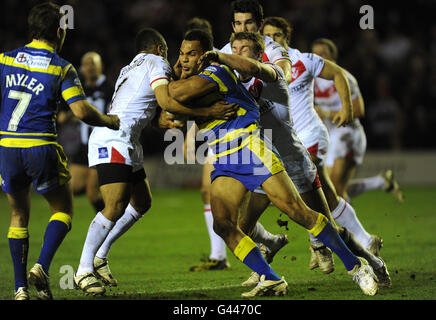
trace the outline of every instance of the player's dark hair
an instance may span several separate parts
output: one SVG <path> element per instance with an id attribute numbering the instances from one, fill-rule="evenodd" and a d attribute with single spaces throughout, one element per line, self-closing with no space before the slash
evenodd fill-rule
<path id="1" fill-rule="evenodd" d="M 261 26 L 263 18 L 263 7 L 261 6 L 257 0 L 236 0 L 231 3 L 232 19 L 234 23 L 234 19 L 235 13 L 251 13 L 255 21 L 259 28 Z"/>
<path id="2" fill-rule="evenodd" d="M 204 19 L 199 17 L 195 17 L 191 19 L 187 21 L 187 22 L 184 29 L 184 34 L 185 34 L 191 30 L 196 29 L 200 29 L 205 31 L 211 34 L 212 36 L 212 26 L 210 22 L 206 19 Z"/>
<path id="3" fill-rule="evenodd" d="M 36 5 L 32 8 L 29 13 L 28 18 L 28 33 L 30 39 L 41 39 L 53 42 L 57 42 L 57 31 L 60 26 L 60 21 L 63 15 L 60 11 L 60 6 L 51 2 L 47 2 Z"/>
<path id="4" fill-rule="evenodd" d="M 189 41 L 199 41 L 202 48 L 204 52 L 208 51 L 213 50 L 213 43 L 212 36 L 207 32 L 200 29 L 193 29 L 185 34 L 184 39 L 184 40 Z"/>
<path id="5" fill-rule="evenodd" d="M 325 45 L 329 49 L 330 53 L 332 56 L 333 60 L 335 60 L 336 62 L 338 55 L 338 51 L 337 47 L 333 41 L 329 39 L 325 38 L 318 38 L 312 42 L 312 47 L 317 44 L 321 45 Z"/>
<path id="6" fill-rule="evenodd" d="M 266 25 L 270 25 L 275 27 L 281 29 L 284 34 L 286 37 L 288 44 L 290 44 L 291 35 L 292 29 L 288 21 L 285 19 L 281 17 L 277 17 L 273 16 L 275 17 L 266 17 L 260 31 L 262 35 L 263 34 L 263 30 Z"/>
<path id="7" fill-rule="evenodd" d="M 135 44 L 136 50 L 137 52 L 144 51 L 149 51 L 160 45 L 165 45 L 166 47 L 166 42 L 163 36 L 156 30 L 152 28 L 142 28 L 137 34 L 135 40 Z"/>
<path id="8" fill-rule="evenodd" d="M 240 32 L 236 33 L 232 33 L 232 34 L 230 38 L 230 42 L 232 45 L 235 40 L 249 40 L 253 42 L 253 49 L 255 54 L 259 54 L 263 53 L 265 49 L 265 45 L 263 37 L 258 33 L 256 32 Z"/>

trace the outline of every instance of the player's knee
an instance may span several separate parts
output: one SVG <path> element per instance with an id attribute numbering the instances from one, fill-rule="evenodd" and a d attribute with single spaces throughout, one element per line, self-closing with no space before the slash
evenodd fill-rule
<path id="1" fill-rule="evenodd" d="M 215 233 L 224 239 L 228 236 L 230 232 L 229 227 L 229 221 L 226 220 L 228 219 L 220 218 L 214 218 L 213 228 Z"/>

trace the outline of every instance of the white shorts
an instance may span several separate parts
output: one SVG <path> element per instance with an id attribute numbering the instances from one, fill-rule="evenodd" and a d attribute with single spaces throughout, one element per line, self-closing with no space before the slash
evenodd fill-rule
<path id="1" fill-rule="evenodd" d="M 129 131 L 121 128 L 118 130 L 112 130 L 105 127 L 95 127 L 90 136 L 88 146 L 88 155 L 89 167 L 95 166 L 99 164 L 110 163 L 118 163 L 132 166 L 132 173 L 144 168 L 143 167 L 143 151 L 142 146 L 138 139 L 132 138 Z"/>
<path id="2" fill-rule="evenodd" d="M 275 108 L 269 112 L 265 113 L 260 116 L 260 123 L 263 129 L 272 129 L 272 142 L 279 153 L 282 161 L 289 176 L 293 182 L 297 190 L 300 194 L 310 191 L 317 187 L 317 171 L 316 167 L 313 163 L 308 152 L 301 142 L 291 125 L 291 122 L 283 121 L 283 112 L 284 110 L 279 107 L 275 106 Z M 263 189 L 259 188 L 253 192 L 264 193 Z M 267 136 L 267 131 L 264 131 L 264 135 Z"/>
<path id="3" fill-rule="evenodd" d="M 366 148 L 367 143 L 366 136 L 362 125 L 356 126 L 349 126 L 337 128 L 332 128 L 330 131 L 330 144 L 328 153 L 325 162 L 325 166 L 332 167 L 336 159 L 345 158 L 349 158 L 354 160 L 358 165 L 362 164 Z"/>
<path id="4" fill-rule="evenodd" d="M 298 136 L 303 144 L 307 149 L 311 155 L 321 160 L 320 165 L 324 165 L 328 151 L 329 147 L 329 134 L 327 129 L 325 125 L 321 123 L 318 123 L 306 128 L 299 132 L 298 131 Z"/>

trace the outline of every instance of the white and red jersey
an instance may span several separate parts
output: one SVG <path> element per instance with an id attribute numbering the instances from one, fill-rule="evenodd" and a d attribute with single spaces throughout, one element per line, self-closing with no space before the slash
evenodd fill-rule
<path id="1" fill-rule="evenodd" d="M 135 56 L 131 63 L 122 69 L 118 78 L 108 114 L 114 114 L 118 116 L 120 120 L 120 130 L 114 130 L 104 127 L 95 127 L 92 132 L 89 139 L 88 155 L 89 167 L 104 163 L 116 163 L 125 164 L 133 167 L 133 173 L 143 167 L 143 152 L 141 144 L 139 140 L 141 132 L 151 121 L 155 115 L 158 104 L 153 90 L 160 85 L 169 83 L 171 72 L 171 68 L 168 63 L 163 57 L 151 54 L 142 53 Z"/>
<path id="2" fill-rule="evenodd" d="M 289 57 L 288 52 L 281 46 L 271 38 L 267 36 L 263 36 L 265 44 L 265 48 L 263 56 L 263 62 L 268 62 L 275 63 L 280 60 L 290 60 Z M 230 42 L 224 46 L 220 51 L 227 54 L 232 54 L 231 42 L 230 44 Z"/>
<path id="3" fill-rule="evenodd" d="M 316 54 L 308 53 L 302 53 L 296 49 L 289 48 L 288 51 L 289 56 L 292 63 L 292 81 L 289 85 L 291 112 L 295 129 L 298 134 L 309 127 L 319 125 L 323 125 L 321 120 L 316 112 L 314 108 L 314 83 L 315 79 L 321 72 L 324 66 L 324 59 Z"/>
<path id="4" fill-rule="evenodd" d="M 158 104 L 153 90 L 157 85 L 170 82 L 171 68 L 167 60 L 160 56 L 152 54 L 140 53 L 134 58 L 130 64 L 121 69 L 120 74 L 116 82 L 115 89 L 108 114 L 116 114 L 120 119 L 120 130 L 127 130 L 134 135 L 139 135 L 144 127 L 149 124 L 155 115 Z"/>
<path id="5" fill-rule="evenodd" d="M 272 142 L 274 146 L 278 151 L 288 174 L 291 178 L 299 193 L 307 192 L 318 187 L 317 171 L 315 166 L 311 160 L 308 152 L 294 130 L 290 113 L 289 103 L 290 103 L 288 86 L 281 68 L 273 63 L 267 63 L 273 67 L 277 74 L 277 80 L 273 82 L 265 82 L 259 79 L 253 77 L 248 81 L 242 83 L 245 87 L 253 96 L 257 100 L 260 110 L 260 124 L 263 129 L 272 131 Z M 254 191 L 260 193 L 265 193 L 259 188 Z"/>
<path id="6" fill-rule="evenodd" d="M 342 103 L 338 92 L 337 91 L 333 80 L 328 80 L 320 78 L 316 78 L 315 81 L 314 91 L 315 95 L 315 104 L 321 108 L 325 110 L 332 111 L 340 111 L 342 107 Z M 345 70 L 346 75 L 349 83 L 351 95 L 352 100 L 356 98 L 361 95 L 359 87 L 355 77 Z M 325 119 L 325 124 L 329 130 L 336 127 L 331 121 L 330 119 Z M 350 126 L 358 126 L 360 122 L 357 117 Z"/>

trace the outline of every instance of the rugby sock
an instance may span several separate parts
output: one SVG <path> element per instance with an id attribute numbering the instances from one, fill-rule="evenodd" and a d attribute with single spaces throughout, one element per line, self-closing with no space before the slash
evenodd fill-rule
<path id="1" fill-rule="evenodd" d="M 28 251 L 29 245 L 29 236 L 27 227 L 10 227 L 8 234 L 9 245 L 14 269 L 15 285 L 15 293 L 19 287 L 27 287 L 27 279 L 26 275 Z"/>
<path id="2" fill-rule="evenodd" d="M 345 228 L 340 228 L 342 229 L 340 233 L 341 238 L 354 254 L 367 260 L 368 262 L 374 270 L 381 268 L 383 265 L 383 261 L 379 258 L 374 255 L 362 246 L 356 239 L 352 233 Z"/>
<path id="3" fill-rule="evenodd" d="M 276 274 L 263 257 L 258 246 L 256 245 L 250 237 L 246 236 L 240 240 L 234 251 L 235 256 L 259 275 L 265 275 L 265 280 L 273 280 L 275 281 L 280 280 L 280 277 Z"/>
<path id="4" fill-rule="evenodd" d="M 319 215 L 316 222 L 314 227 L 308 231 L 315 236 L 338 256 L 344 264 L 347 271 L 349 271 L 353 269 L 355 265 L 361 265 L 360 260 L 353 254 L 340 237 L 336 230 L 324 215 L 320 214 Z"/>
<path id="5" fill-rule="evenodd" d="M 339 225 L 348 229 L 360 243 L 360 244 L 366 248 L 369 248 L 372 242 L 371 235 L 364 229 L 357 216 L 353 207 L 342 198 L 339 198 L 339 202 L 337 207 L 332 211 L 332 216 Z"/>
<path id="6" fill-rule="evenodd" d="M 91 203 L 94 208 L 96 212 L 96 213 L 100 212 L 104 209 L 105 205 L 103 199 L 99 199 L 95 201 L 94 201 Z"/>
<path id="7" fill-rule="evenodd" d="M 251 237 L 253 241 L 262 243 L 268 247 L 269 248 L 271 248 L 275 246 L 276 240 L 277 237 L 265 229 L 261 223 L 257 222 L 254 229 L 252 234 Z"/>
<path id="8" fill-rule="evenodd" d="M 324 245 L 323 244 L 323 243 L 316 238 L 313 234 L 309 233 L 310 242 L 313 247 L 317 248 Z"/>
<path id="9" fill-rule="evenodd" d="M 97 251 L 96 256 L 102 259 L 106 259 L 108 255 L 109 251 L 111 247 L 115 241 L 135 224 L 142 216 L 141 214 L 136 211 L 130 203 L 129 204 L 126 209 L 124 214 L 117 220 L 114 226 L 107 236 L 103 243 Z"/>
<path id="10" fill-rule="evenodd" d="M 385 188 L 385 181 L 382 176 L 378 175 L 376 176 L 362 179 L 358 179 L 352 180 L 349 184 L 347 188 L 347 193 L 350 199 L 350 200 L 360 195 L 361 194 L 371 190 L 384 190 Z"/>
<path id="11" fill-rule="evenodd" d="M 46 228 L 44 235 L 43 245 L 37 263 L 41 264 L 44 271 L 49 276 L 49 268 L 53 258 L 58 248 L 62 242 L 68 232 L 71 228 L 71 224 L 72 220 L 71 216 L 62 212 L 58 212 L 53 214 L 49 220 L 49 223 Z"/>
<path id="12" fill-rule="evenodd" d="M 210 205 L 205 203 L 204 208 L 204 215 L 209 236 L 210 240 L 211 252 L 209 258 L 211 259 L 222 260 L 226 259 L 226 244 L 220 236 L 216 234 L 213 228 L 213 224 L 214 220 Z"/>
<path id="13" fill-rule="evenodd" d="M 97 251 L 108 235 L 115 224 L 116 223 L 108 219 L 99 211 L 90 225 L 82 252 L 79 266 L 77 270 L 76 275 L 80 275 L 86 273 L 93 272 L 94 270 L 93 263 L 95 255 Z"/>

